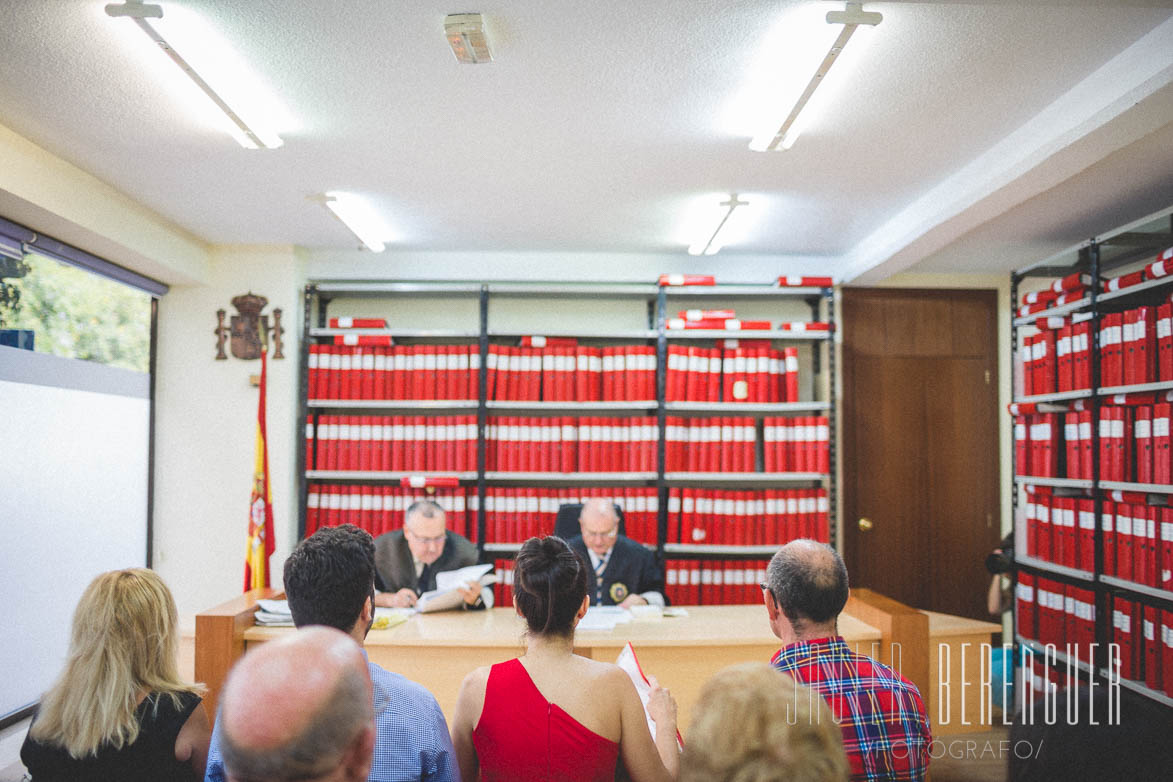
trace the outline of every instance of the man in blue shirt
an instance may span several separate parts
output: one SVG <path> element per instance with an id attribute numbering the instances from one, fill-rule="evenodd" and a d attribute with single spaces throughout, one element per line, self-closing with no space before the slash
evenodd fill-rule
<path id="1" fill-rule="evenodd" d="M 324 625 L 344 631 L 361 645 L 374 620 L 374 545 L 369 534 L 351 525 L 321 529 L 300 543 L 284 564 L 284 586 L 295 626 Z M 369 778 L 373 782 L 402 782 L 406 780 L 461 781 L 446 721 L 434 697 L 423 687 L 367 661 L 373 687 L 376 728 L 374 755 Z M 216 722 L 209 749 L 205 782 L 227 782 L 220 745 L 220 720 Z"/>

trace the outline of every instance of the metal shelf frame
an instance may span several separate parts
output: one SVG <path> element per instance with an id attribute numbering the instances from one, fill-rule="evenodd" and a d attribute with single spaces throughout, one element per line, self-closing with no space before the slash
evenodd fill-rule
<path id="1" fill-rule="evenodd" d="M 731 284 L 711 286 L 665 287 L 643 283 L 612 283 L 332 280 L 311 282 L 304 289 L 296 442 L 303 442 L 307 417 L 316 428 L 320 416 L 331 411 L 352 410 L 425 414 L 452 412 L 476 413 L 478 430 L 476 471 L 427 474 L 455 476 L 463 486 L 476 486 L 476 535 L 481 552 L 514 555 L 520 544 L 485 542 L 485 500 L 489 486 L 564 486 L 571 485 L 656 486 L 659 500 L 658 543 L 653 547 L 662 562 L 664 555 L 757 558 L 773 555 L 776 546 L 693 546 L 665 543 L 668 525 L 668 495 L 671 487 L 684 485 L 825 486 L 828 492 L 831 543 L 838 538 L 835 435 L 831 434 L 831 473 L 665 473 L 666 423 L 668 415 L 739 415 L 755 417 L 816 413 L 828 415 L 831 433 L 836 432 L 835 373 L 835 288 Z M 614 341 L 641 341 L 656 346 L 656 399 L 614 402 L 522 402 L 487 400 L 487 372 L 480 372 L 476 399 L 444 400 L 333 400 L 308 398 L 308 357 L 310 344 L 331 343 L 337 335 L 389 336 L 415 340 L 449 339 L 477 344 L 482 368 L 487 366 L 490 341 L 523 336 L 522 332 L 490 328 L 489 312 L 493 303 L 521 299 L 540 300 L 597 299 L 639 299 L 647 303 L 647 330 L 552 330 L 540 332 L 545 336 Z M 489 416 L 505 413 L 562 414 L 655 414 L 658 428 L 656 472 L 550 473 L 487 471 L 486 434 Z M 766 339 L 811 345 L 815 397 L 829 389 L 826 400 L 769 404 L 665 402 L 668 343 L 696 339 Z M 401 328 L 351 329 L 329 328 L 327 314 L 332 300 L 342 298 L 393 300 L 418 297 L 478 300 L 478 321 L 475 329 L 423 329 Z M 830 332 L 706 330 L 668 331 L 669 301 L 675 306 L 688 299 L 704 302 L 726 300 L 803 300 L 810 308 L 811 320 L 829 322 Z M 295 449 L 298 474 L 298 533 L 305 536 L 308 481 L 385 483 L 422 473 L 307 470 L 305 447 Z"/>
<path id="2" fill-rule="evenodd" d="M 1117 595 L 1146 605 L 1173 606 L 1173 593 L 1105 574 L 1105 542 L 1101 519 L 1106 490 L 1134 491 L 1158 495 L 1173 495 L 1172 485 L 1109 481 L 1101 480 L 1099 429 L 1100 412 L 1108 397 L 1118 394 L 1162 392 L 1173 390 L 1173 381 L 1111 387 L 1101 387 L 1099 331 L 1103 314 L 1125 305 L 1131 296 L 1143 302 L 1152 290 L 1173 284 L 1173 277 L 1163 277 L 1116 291 L 1102 291 L 1103 272 L 1141 262 L 1147 252 L 1158 252 L 1173 243 L 1173 206 L 1102 236 L 1089 239 L 1047 259 L 1010 274 L 1012 363 L 1018 362 L 1019 326 L 1033 326 L 1035 319 L 1083 310 L 1089 313 L 1091 388 L 1081 391 L 1020 397 L 1017 402 L 1059 402 L 1086 398 L 1092 414 L 1092 477 L 1088 480 L 1019 476 L 1012 450 L 1011 472 L 1015 486 L 1011 501 L 1016 510 L 1021 500 L 1019 487 L 1029 484 L 1091 490 L 1096 522 L 1093 535 L 1093 572 L 1065 567 L 1018 554 L 1015 562 L 1026 571 L 1044 573 L 1094 592 L 1096 617 L 1095 640 L 1097 644 L 1094 668 L 1079 662 L 1080 669 L 1107 678 L 1107 648 L 1112 638 L 1111 601 Z M 1024 317 L 1016 317 L 1020 282 L 1029 277 L 1061 276 L 1078 271 L 1089 275 L 1093 282 L 1086 297 L 1079 301 Z M 1173 709 L 1173 699 L 1147 688 L 1141 683 L 1119 679 L 1120 685 Z M 1042 646 L 1015 633 L 1016 643 L 1041 652 Z M 1158 233 L 1134 230 L 1143 226 L 1151 229 L 1158 224 Z M 1015 588 L 1019 577 L 1017 567 L 1010 573 Z M 1066 664 L 1066 658 L 1059 654 L 1058 661 Z"/>

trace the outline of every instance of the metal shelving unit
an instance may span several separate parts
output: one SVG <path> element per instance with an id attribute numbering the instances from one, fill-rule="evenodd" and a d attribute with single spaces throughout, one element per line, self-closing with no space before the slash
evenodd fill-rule
<path id="1" fill-rule="evenodd" d="M 1089 275 L 1093 281 L 1088 295 L 1078 301 L 1023 317 L 1011 317 L 1011 343 L 1017 360 L 1020 327 L 1033 327 L 1037 319 L 1085 311 L 1090 313 L 1090 354 L 1091 388 L 1079 391 L 1018 397 L 1015 402 L 1060 403 L 1085 398 L 1092 412 L 1091 440 L 1092 478 L 1088 480 L 1019 476 L 1012 456 L 1014 483 L 1013 504 L 1016 510 L 1020 501 L 1018 488 L 1030 484 L 1091 492 L 1094 503 L 1094 572 L 1057 565 L 1018 553 L 1016 563 L 1025 570 L 1079 585 L 1095 593 L 1097 660 L 1094 668 L 1080 661 L 1080 669 L 1108 679 L 1107 650 L 1112 638 L 1112 599 L 1117 595 L 1145 605 L 1159 604 L 1167 609 L 1173 606 L 1173 593 L 1105 574 L 1105 545 L 1101 520 L 1105 491 L 1120 490 L 1167 496 L 1173 494 L 1173 485 L 1100 480 L 1099 425 L 1101 407 L 1114 395 L 1173 391 L 1173 381 L 1110 387 L 1101 387 L 1099 335 L 1102 314 L 1127 308 L 1131 302 L 1151 302 L 1152 297 L 1164 294 L 1167 286 L 1173 285 L 1173 277 L 1158 278 L 1116 291 L 1103 292 L 1101 281 L 1126 267 L 1136 265 L 1173 244 L 1173 207 L 1138 220 L 1117 230 L 1083 242 L 1011 275 L 1011 309 L 1017 314 L 1019 286 L 1028 277 L 1060 277 L 1077 271 Z M 1134 681 L 1119 679 L 1121 686 L 1172 708 L 1173 700 Z M 1043 646 L 1016 633 L 1016 641 L 1040 654 Z M 1061 653 L 1056 656 L 1058 663 L 1065 665 L 1068 661 Z M 1012 574 L 1017 585 L 1017 570 Z"/>
<path id="2" fill-rule="evenodd" d="M 836 408 L 830 392 L 823 400 L 772 404 L 665 402 L 668 343 L 683 340 L 760 339 L 810 346 L 813 376 L 824 389 L 834 388 L 834 293 L 832 288 L 735 285 L 664 287 L 642 283 L 408 282 L 366 280 L 309 282 L 304 291 L 304 329 L 301 347 L 297 441 L 301 443 L 306 419 L 334 411 L 419 414 L 454 412 L 477 413 L 477 471 L 427 474 L 454 477 L 464 486 L 475 486 L 477 538 L 483 552 L 513 555 L 519 544 L 485 542 L 485 500 L 489 486 L 656 486 L 659 502 L 657 554 L 684 557 L 718 556 L 765 557 L 777 550 L 774 546 L 696 546 L 666 542 L 668 523 L 668 493 L 672 486 L 822 486 L 827 488 L 832 542 L 837 534 L 835 455 Z M 530 402 L 487 400 L 487 372 L 480 372 L 477 399 L 437 400 L 351 400 L 307 399 L 309 345 L 333 342 L 338 335 L 386 336 L 422 341 L 449 339 L 475 343 L 480 349 L 480 366 L 486 368 L 490 342 L 536 333 L 549 337 L 571 337 L 589 341 L 640 342 L 656 346 L 656 399 L 608 402 Z M 490 414 L 527 414 L 656 415 L 658 429 L 656 472 L 582 472 L 568 473 L 487 471 L 485 435 Z M 668 473 L 664 470 L 666 419 L 668 415 L 786 416 L 819 413 L 830 418 L 832 473 Z M 637 300 L 646 303 L 647 329 L 554 329 L 537 331 L 491 327 L 489 315 L 490 303 L 517 300 L 576 301 Z M 476 329 L 418 328 L 330 329 L 327 314 L 332 301 L 345 298 L 392 301 L 417 298 L 475 300 L 479 317 Z M 723 300 L 800 301 L 809 306 L 811 320 L 829 322 L 831 331 L 668 330 L 669 305 L 711 306 Z M 386 484 L 421 472 L 383 472 L 306 470 L 305 448 L 298 448 L 299 536 L 305 533 L 308 481 Z"/>

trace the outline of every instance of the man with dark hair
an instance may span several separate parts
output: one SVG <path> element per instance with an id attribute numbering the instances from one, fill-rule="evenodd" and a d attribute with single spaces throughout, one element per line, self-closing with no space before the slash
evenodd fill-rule
<path id="1" fill-rule="evenodd" d="M 326 625 L 343 631 L 361 645 L 374 620 L 374 544 L 369 534 L 350 524 L 322 529 L 300 543 L 284 564 L 284 586 L 295 626 Z M 433 696 L 421 686 L 368 661 L 376 708 L 376 735 L 374 756 L 369 779 L 389 782 L 408 779 L 445 781 L 460 779 L 446 720 Z M 206 782 L 224 782 L 223 763 L 219 747 L 220 719 L 216 722 L 208 757 Z"/>
<path id="2" fill-rule="evenodd" d="M 837 618 L 848 600 L 848 575 L 842 559 L 832 547 L 812 540 L 798 539 L 781 548 L 770 561 L 763 586 L 770 627 L 784 644 L 770 664 L 825 697 L 840 724 L 853 780 L 923 780 L 927 771 L 931 736 L 923 701 L 916 686 L 886 665 L 850 650 L 838 633 Z"/>
<path id="3" fill-rule="evenodd" d="M 376 606 L 413 607 L 420 594 L 436 589 L 436 574 L 473 565 L 479 560 L 476 547 L 464 537 L 446 529 L 446 513 L 435 501 L 421 500 L 410 505 L 405 514 L 403 529 L 381 535 L 375 541 L 375 562 Z M 482 609 L 492 606 L 492 590 L 470 582 L 461 592 L 464 599 L 463 608 Z"/>
<path id="4" fill-rule="evenodd" d="M 344 782 L 363 782 L 371 767 L 376 732 L 372 703 L 372 685 L 360 647 L 348 635 L 328 627 L 313 627 L 250 650 L 231 671 L 223 692 L 218 726 L 228 782 L 277 782 L 281 780 L 338 780 Z"/>

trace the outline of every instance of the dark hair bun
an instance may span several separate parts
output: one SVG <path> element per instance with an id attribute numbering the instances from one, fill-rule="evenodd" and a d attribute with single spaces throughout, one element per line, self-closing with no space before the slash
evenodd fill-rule
<path id="1" fill-rule="evenodd" d="M 522 546 L 515 560 L 514 602 L 526 620 L 530 631 L 536 634 L 568 635 L 572 632 L 574 619 L 587 593 L 588 583 L 585 565 L 564 540 L 555 536 L 529 538 Z"/>

